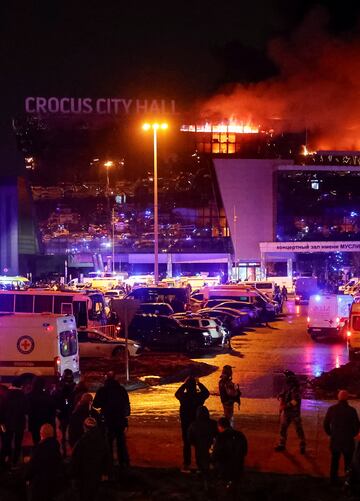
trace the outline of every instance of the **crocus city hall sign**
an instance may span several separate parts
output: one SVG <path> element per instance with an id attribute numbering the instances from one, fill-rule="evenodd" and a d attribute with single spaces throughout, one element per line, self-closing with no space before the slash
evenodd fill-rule
<path id="1" fill-rule="evenodd" d="M 113 115 L 137 115 L 151 114 L 155 115 L 164 114 L 170 114 L 172 115 L 176 113 L 175 100 L 138 99 L 116 98 L 91 98 L 87 97 L 83 98 L 67 97 L 26 97 L 25 102 L 25 112 L 31 114 L 90 114 Z"/>

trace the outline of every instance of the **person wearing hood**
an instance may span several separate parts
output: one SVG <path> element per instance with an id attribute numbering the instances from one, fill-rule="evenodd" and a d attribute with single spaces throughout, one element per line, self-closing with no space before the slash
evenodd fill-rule
<path id="1" fill-rule="evenodd" d="M 240 400 L 241 392 L 238 384 L 235 384 L 232 379 L 232 367 L 229 365 L 225 365 L 222 370 L 219 382 L 219 387 L 220 399 L 223 407 L 224 417 L 230 420 L 231 424 L 233 424 L 234 406 L 236 402 L 240 408 Z"/>
<path id="2" fill-rule="evenodd" d="M 349 469 L 352 459 L 355 447 L 355 438 L 360 429 L 360 424 L 358 414 L 355 408 L 349 405 L 348 401 L 349 395 L 345 389 L 338 392 L 338 403 L 331 406 L 328 409 L 323 422 L 323 426 L 326 433 L 330 438 L 331 461 L 330 468 L 330 481 L 335 484 L 338 482 L 338 474 L 340 457 L 343 455 L 345 471 Z"/>
<path id="3" fill-rule="evenodd" d="M 203 405 L 205 401 L 209 396 L 210 394 L 206 387 L 193 376 L 189 376 L 185 381 L 178 389 L 175 394 L 175 397 L 180 401 L 180 416 L 183 444 L 183 472 L 189 472 L 191 463 L 191 445 L 189 440 L 188 431 L 191 424 L 196 418 L 198 408 Z"/>
<path id="4" fill-rule="evenodd" d="M 15 379 L 6 392 L 4 397 L 1 401 L 0 414 L 0 422 L 2 430 L 2 441 L 3 441 L 0 459 L 2 465 L 13 466 L 17 465 L 20 457 L 24 432 L 26 424 L 27 402 L 25 395 L 21 387 L 21 380 Z"/>
<path id="5" fill-rule="evenodd" d="M 275 451 L 280 452 L 284 451 L 286 449 L 287 433 L 289 427 L 291 423 L 294 423 L 298 437 L 300 441 L 300 453 L 305 455 L 306 447 L 305 435 L 302 424 L 301 413 L 301 394 L 299 381 L 294 372 L 288 370 L 284 370 L 285 380 L 285 385 L 283 391 L 278 395 L 278 399 L 280 402 L 280 439 L 279 444 L 275 447 Z"/>
<path id="6" fill-rule="evenodd" d="M 195 421 L 192 422 L 188 430 L 188 436 L 190 444 L 194 446 L 196 463 L 199 470 L 203 475 L 206 490 L 208 487 L 208 476 L 210 465 L 210 451 L 217 433 L 217 422 L 210 418 L 209 409 L 205 406 L 200 406 L 197 410 Z"/>
<path id="7" fill-rule="evenodd" d="M 101 414 L 104 421 L 110 449 L 112 452 L 114 441 L 116 441 L 118 461 L 120 466 L 127 467 L 130 465 L 125 433 L 128 427 L 128 418 L 131 413 L 130 401 L 127 390 L 116 379 L 114 371 L 109 371 L 106 376 L 104 385 L 97 390 L 93 403 L 93 408 L 100 409 Z"/>

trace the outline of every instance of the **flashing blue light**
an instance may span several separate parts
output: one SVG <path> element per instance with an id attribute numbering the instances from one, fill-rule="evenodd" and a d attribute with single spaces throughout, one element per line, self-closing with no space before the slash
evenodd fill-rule
<path id="1" fill-rule="evenodd" d="M 321 296 L 320 295 L 316 295 L 315 298 L 315 299 L 318 303 L 321 299 Z"/>
<path id="2" fill-rule="evenodd" d="M 350 217 L 354 217 L 358 216 L 358 213 L 355 211 L 351 211 L 350 216 Z"/>

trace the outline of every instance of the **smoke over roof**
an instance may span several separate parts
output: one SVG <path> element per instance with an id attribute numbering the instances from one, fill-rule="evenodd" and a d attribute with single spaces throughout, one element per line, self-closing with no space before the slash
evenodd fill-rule
<path id="1" fill-rule="evenodd" d="M 201 112 L 203 118 L 213 120 L 221 118 L 273 128 L 278 132 L 287 131 L 292 132 L 309 131 L 309 145 L 317 149 L 360 149 L 360 41 L 359 34 L 331 37 L 327 33 L 327 17 L 322 8 L 317 8 L 310 13 L 300 28 L 287 40 L 279 39 L 273 40 L 269 46 L 269 54 L 279 69 L 279 76 L 254 84 L 233 84 L 225 88 L 202 105 Z"/>

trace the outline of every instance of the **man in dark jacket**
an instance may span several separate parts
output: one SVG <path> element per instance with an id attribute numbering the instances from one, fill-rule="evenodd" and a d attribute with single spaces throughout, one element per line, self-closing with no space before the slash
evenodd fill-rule
<path id="1" fill-rule="evenodd" d="M 111 371 L 107 373 L 104 385 L 98 389 L 93 402 L 93 408 L 101 410 L 105 425 L 110 449 L 111 453 L 113 450 L 113 444 L 116 440 L 118 460 L 119 465 L 125 467 L 129 466 L 129 458 L 126 441 L 125 432 L 128 427 L 128 418 L 131 412 L 129 396 L 125 388 L 116 380 L 114 371 Z"/>
<path id="2" fill-rule="evenodd" d="M 212 460 L 214 464 L 216 472 L 218 476 L 222 493 L 225 491 L 225 499 L 231 499 L 235 501 L 239 499 L 239 485 L 244 468 L 245 457 L 248 451 L 248 444 L 245 435 L 241 432 L 233 429 L 228 418 L 222 417 L 217 421 L 218 430 L 218 434 L 215 440 L 212 456 Z"/>
<path id="3" fill-rule="evenodd" d="M 287 432 L 291 423 L 294 423 L 298 437 L 300 441 L 300 453 L 305 455 L 306 447 L 305 435 L 302 424 L 301 413 L 301 395 L 299 382 L 294 372 L 285 369 L 284 373 L 286 380 L 284 389 L 278 397 L 280 404 L 280 439 L 279 443 L 274 449 L 279 452 L 286 450 Z"/>
<path id="4" fill-rule="evenodd" d="M 93 501 L 97 498 L 97 494 L 99 489 L 101 480 L 109 475 L 110 467 L 110 453 L 107 441 L 103 431 L 97 424 L 97 420 L 89 416 L 84 423 L 84 428 L 85 432 L 77 442 L 73 450 L 70 465 L 71 474 L 74 479 L 79 491 L 80 501 Z"/>
<path id="5" fill-rule="evenodd" d="M 0 415 L 0 421 L 3 431 L 2 437 L 3 441 L 0 459 L 2 465 L 6 463 L 7 466 L 16 465 L 19 461 L 26 422 L 27 404 L 26 398 L 22 390 L 20 380 L 15 380 L 9 388 L 1 402 Z"/>
<path id="6" fill-rule="evenodd" d="M 61 456 L 59 443 L 54 436 L 54 429 L 51 424 L 47 423 L 41 426 L 40 431 L 40 441 L 35 447 L 30 461 L 27 465 L 25 473 L 25 478 L 30 482 L 30 493 L 31 501 L 51 501 L 59 494 L 58 490 L 64 486 L 59 483 L 64 480 L 64 469 Z"/>
<path id="7" fill-rule="evenodd" d="M 210 462 L 210 449 L 213 444 L 214 440 L 217 435 L 217 422 L 211 418 L 207 406 L 200 406 L 197 410 L 196 420 L 191 423 L 188 432 L 189 443 L 194 446 L 196 462 L 198 468 L 203 475 L 205 490 L 207 490 L 208 486 Z"/>
<path id="8" fill-rule="evenodd" d="M 338 394 L 338 403 L 329 407 L 326 414 L 323 424 L 325 431 L 330 438 L 331 461 L 330 472 L 330 479 L 332 483 L 337 483 L 338 479 L 338 472 L 340 458 L 343 454 L 345 470 L 347 471 L 350 466 L 355 446 L 354 439 L 360 429 L 360 424 L 358 415 L 356 409 L 348 404 L 349 393 L 345 390 L 340 390 Z"/>
<path id="9" fill-rule="evenodd" d="M 206 387 L 192 376 L 189 376 L 183 384 L 178 389 L 175 394 L 175 396 L 180 402 L 180 418 L 182 431 L 183 447 L 183 467 L 182 471 L 189 472 L 191 463 L 191 445 L 189 440 L 188 431 L 191 424 L 196 418 L 197 409 L 204 404 L 205 400 L 210 396 L 209 392 Z"/>

